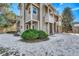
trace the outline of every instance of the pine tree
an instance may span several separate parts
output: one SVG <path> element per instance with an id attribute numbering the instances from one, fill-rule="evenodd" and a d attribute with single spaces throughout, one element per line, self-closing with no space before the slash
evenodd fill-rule
<path id="1" fill-rule="evenodd" d="M 62 14 L 62 28 L 63 32 L 68 32 L 72 30 L 72 23 L 74 19 L 74 16 L 73 16 L 71 8 L 67 7 L 65 8 L 64 9 L 64 10 Z"/>

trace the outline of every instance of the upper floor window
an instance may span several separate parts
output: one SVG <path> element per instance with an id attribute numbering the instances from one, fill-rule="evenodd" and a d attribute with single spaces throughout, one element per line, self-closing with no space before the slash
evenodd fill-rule
<path id="1" fill-rule="evenodd" d="M 33 14 L 37 14 L 38 13 L 38 9 L 35 7 L 33 7 Z"/>

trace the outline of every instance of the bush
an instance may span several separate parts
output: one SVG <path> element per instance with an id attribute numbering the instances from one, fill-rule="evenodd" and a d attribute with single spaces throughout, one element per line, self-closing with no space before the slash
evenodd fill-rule
<path id="1" fill-rule="evenodd" d="M 38 38 L 38 32 L 39 31 L 35 30 L 29 29 L 31 30 L 27 30 L 22 33 L 21 37 L 25 40 L 34 40 Z"/>
<path id="2" fill-rule="evenodd" d="M 42 31 L 38 31 L 39 35 L 38 39 L 39 38 L 40 39 L 44 39 L 48 37 L 48 34 L 46 32 Z"/>
<path id="3" fill-rule="evenodd" d="M 43 31 L 33 30 L 35 29 L 31 29 L 24 31 L 21 36 L 23 39 L 24 40 L 32 40 L 33 41 L 39 39 L 44 39 L 48 37 L 48 34 Z"/>

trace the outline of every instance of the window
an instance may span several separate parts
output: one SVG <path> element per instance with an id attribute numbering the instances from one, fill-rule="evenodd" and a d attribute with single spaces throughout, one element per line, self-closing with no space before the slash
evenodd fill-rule
<path id="1" fill-rule="evenodd" d="M 35 29 L 34 25 L 33 28 L 34 29 Z"/>
<path id="2" fill-rule="evenodd" d="M 37 8 L 33 7 L 33 14 L 37 14 L 38 11 Z"/>
<path id="3" fill-rule="evenodd" d="M 28 29 L 29 29 L 29 24 L 25 24 L 25 28 Z"/>

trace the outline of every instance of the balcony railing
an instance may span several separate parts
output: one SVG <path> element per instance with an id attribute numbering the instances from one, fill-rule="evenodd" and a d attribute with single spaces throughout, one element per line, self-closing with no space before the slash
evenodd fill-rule
<path id="1" fill-rule="evenodd" d="M 26 22 L 31 20 L 31 15 L 29 14 L 27 15 L 26 16 Z"/>
<path id="2" fill-rule="evenodd" d="M 38 15 L 34 15 L 33 13 L 32 18 L 32 20 L 39 20 L 39 16 Z M 26 17 L 26 22 L 31 20 L 31 14 L 27 14 Z"/>
<path id="3" fill-rule="evenodd" d="M 54 20 L 53 16 L 49 15 L 49 17 L 47 13 L 44 17 L 45 22 L 49 22 L 52 23 L 54 22 Z"/>
<path id="4" fill-rule="evenodd" d="M 39 15 L 33 14 L 32 16 L 33 18 L 31 19 L 39 20 Z"/>
<path id="5" fill-rule="evenodd" d="M 54 17 L 50 15 L 49 18 L 49 22 L 54 23 Z"/>

